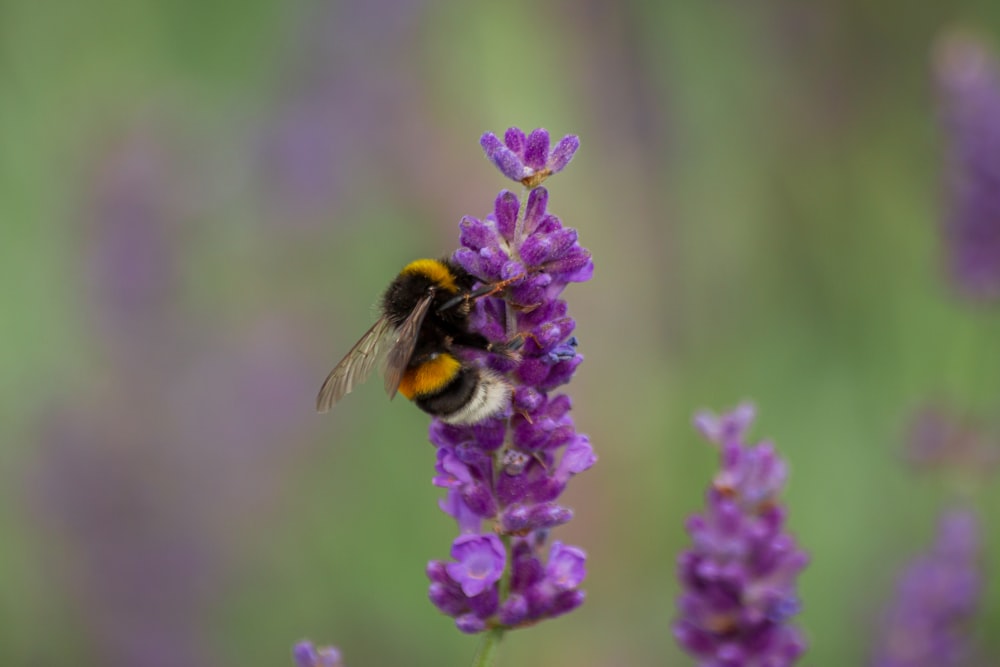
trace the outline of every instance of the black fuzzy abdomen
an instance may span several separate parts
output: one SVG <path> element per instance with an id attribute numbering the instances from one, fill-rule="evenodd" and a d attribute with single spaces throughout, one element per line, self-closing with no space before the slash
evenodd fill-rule
<path id="1" fill-rule="evenodd" d="M 415 402 L 419 408 L 432 415 L 439 416 L 445 416 L 455 413 L 467 404 L 475 392 L 479 380 L 478 373 L 470 367 L 463 367 L 453 380 L 437 393 L 417 398 Z"/>

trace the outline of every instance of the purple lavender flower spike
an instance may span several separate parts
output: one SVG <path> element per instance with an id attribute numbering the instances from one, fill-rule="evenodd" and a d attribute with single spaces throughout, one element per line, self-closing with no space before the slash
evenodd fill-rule
<path id="1" fill-rule="evenodd" d="M 174 166 L 167 149 L 170 140 L 151 128 L 137 127 L 119 139 L 111 152 L 97 164 L 91 205 L 85 214 L 86 221 L 93 233 L 89 259 L 93 305 L 90 309 L 100 315 L 101 336 L 114 338 L 115 347 L 148 358 L 148 350 L 135 350 L 136 342 L 145 342 L 168 326 L 176 298 L 178 256 L 170 235 L 172 191 L 177 189 Z"/>
<path id="2" fill-rule="evenodd" d="M 958 510 L 944 514 L 940 519 L 936 541 L 929 551 L 912 561 L 902 573 L 897 585 L 896 596 L 884 615 L 880 640 L 870 664 L 874 667 L 953 667 L 966 664 L 972 652 L 968 636 L 969 624 L 976 611 L 983 584 L 977 564 L 979 553 L 979 532 L 977 519 L 971 511 Z"/>
<path id="3" fill-rule="evenodd" d="M 787 475 L 787 468 L 770 443 L 747 444 L 744 437 L 754 418 L 753 406 L 745 404 L 722 416 L 701 412 L 693 422 L 705 437 L 720 448 L 721 468 L 707 494 L 706 511 L 691 517 L 686 525 L 693 544 L 678 560 L 678 572 L 683 591 L 678 600 L 679 617 L 673 627 L 675 638 L 684 649 L 698 658 L 702 666 L 765 667 L 785 667 L 793 665 L 806 648 L 800 632 L 786 621 L 800 609 L 795 586 L 797 576 L 809 559 L 784 530 L 785 511 L 777 502 Z"/>
<path id="4" fill-rule="evenodd" d="M 947 174 L 948 194 L 943 224 L 948 256 L 948 267 L 955 286 L 964 296 L 989 301 L 1000 299 L 1000 60 L 981 43 L 969 36 L 954 34 L 943 39 L 936 53 L 936 75 L 948 145 Z"/>
<path id="5" fill-rule="evenodd" d="M 293 649 L 293 656 L 297 667 L 343 667 L 342 657 L 338 649 L 332 646 L 320 647 L 314 646 L 312 642 L 306 641 L 301 641 Z"/>
<path id="6" fill-rule="evenodd" d="M 560 294 L 569 283 L 587 281 L 594 270 L 589 251 L 580 246 L 577 233 L 547 211 L 548 191 L 523 181 L 556 172 L 567 164 L 579 143 L 575 136 L 564 139 L 550 152 L 548 132 L 536 130 L 528 135 L 516 128 L 509 129 L 502 142 L 490 133 L 480 140 L 490 159 L 509 177 L 533 188 L 524 207 L 514 193 L 505 190 L 496 198 L 492 212 L 482 219 L 467 216 L 460 222 L 460 247 L 452 259 L 485 284 L 514 279 L 504 294 L 478 299 L 470 316 L 470 328 L 494 341 L 519 341 L 518 356 L 482 355 L 476 360 L 504 376 L 514 391 L 508 412 L 475 425 L 459 426 L 432 421 L 429 438 L 438 450 L 434 484 L 448 491 L 440 507 L 457 521 L 461 535 L 453 542 L 452 562 L 432 561 L 428 567 L 430 601 L 465 633 L 521 627 L 568 612 L 583 603 L 582 585 L 586 572 L 584 550 L 557 542 L 548 545 L 549 531 L 571 520 L 574 512 L 556 502 L 570 480 L 596 463 L 596 456 L 587 436 L 577 433 L 570 412 L 571 400 L 556 390 L 569 381 L 582 360 L 572 318 Z"/>
<path id="7" fill-rule="evenodd" d="M 487 156 L 507 178 L 521 183 L 526 187 L 533 189 L 538 186 L 548 177 L 563 170 L 571 160 L 579 146 L 579 138 L 574 135 L 566 135 L 550 151 L 550 137 L 548 131 L 539 127 L 526 136 L 520 128 L 509 128 L 505 134 L 503 143 L 491 132 L 483 134 L 480 143 Z"/>

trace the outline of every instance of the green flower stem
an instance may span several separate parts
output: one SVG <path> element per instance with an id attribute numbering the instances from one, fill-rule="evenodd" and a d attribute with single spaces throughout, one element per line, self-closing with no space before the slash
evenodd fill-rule
<path id="1" fill-rule="evenodd" d="M 496 628 L 487 631 L 484 635 L 481 643 L 473 660 L 472 667 L 494 667 L 499 653 L 499 647 L 504 634 L 505 630 L 501 628 Z"/>
<path id="2" fill-rule="evenodd" d="M 506 553 L 506 565 L 499 581 L 499 599 L 501 603 L 509 597 L 513 564 L 513 555 L 511 541 L 511 536 L 506 534 L 500 536 L 501 541 L 504 546 Z"/>

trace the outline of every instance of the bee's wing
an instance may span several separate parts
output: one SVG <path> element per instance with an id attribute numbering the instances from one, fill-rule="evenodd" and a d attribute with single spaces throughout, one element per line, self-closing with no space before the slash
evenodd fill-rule
<path id="1" fill-rule="evenodd" d="M 316 407 L 318 412 L 326 412 L 338 401 L 352 390 L 354 386 L 367 379 L 386 344 L 391 338 L 392 327 L 388 318 L 383 316 L 369 329 L 327 376 L 317 396 Z"/>
<path id="2" fill-rule="evenodd" d="M 389 351 L 387 357 L 385 375 L 385 388 L 391 399 L 396 394 L 402 377 L 411 359 L 422 323 L 433 300 L 433 293 L 429 293 L 421 299 L 407 318 L 398 329 L 395 343 Z"/>

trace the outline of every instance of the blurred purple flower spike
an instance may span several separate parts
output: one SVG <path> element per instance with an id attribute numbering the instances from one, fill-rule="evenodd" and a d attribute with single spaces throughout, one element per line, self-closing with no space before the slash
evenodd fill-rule
<path id="1" fill-rule="evenodd" d="M 989 301 L 1000 299 L 1000 61 L 985 45 L 969 35 L 955 33 L 942 39 L 936 52 L 936 75 L 946 134 L 948 191 L 943 226 L 950 273 L 957 289 L 966 296 Z"/>
<path id="2" fill-rule="evenodd" d="M 800 609 L 795 580 L 809 559 L 784 529 L 785 511 L 777 502 L 787 476 L 787 468 L 770 443 L 746 444 L 745 435 L 755 416 L 753 406 L 745 404 L 722 416 L 701 412 L 693 422 L 705 437 L 720 448 L 721 468 L 707 494 L 706 511 L 691 517 L 686 525 L 693 544 L 678 560 L 678 573 L 683 591 L 678 601 L 679 617 L 674 624 L 674 635 L 684 649 L 699 659 L 699 666 L 782 667 L 793 665 L 806 648 L 801 633 L 787 622 Z"/>
<path id="3" fill-rule="evenodd" d="M 460 223 L 461 247 L 452 255 L 455 261 L 485 284 L 524 275 L 500 296 L 481 299 L 472 314 L 472 328 L 493 341 L 524 340 L 517 359 L 498 356 L 478 359 L 509 378 L 514 390 L 509 414 L 470 426 L 449 425 L 436 420 L 431 423 L 430 440 L 439 449 L 434 484 L 449 490 L 441 509 L 457 520 L 461 534 L 453 543 L 451 564 L 435 560 L 428 565 L 429 597 L 442 612 L 454 618 L 457 628 L 466 633 L 517 628 L 568 612 L 581 604 L 585 596 L 579 589 L 586 575 L 584 551 L 557 541 L 547 547 L 549 530 L 570 521 L 574 513 L 556 502 L 571 478 L 591 467 L 597 459 L 587 437 L 575 431 L 569 396 L 550 392 L 568 382 L 583 359 L 578 353 L 574 322 L 559 295 L 570 282 L 586 282 L 594 271 L 589 251 L 579 245 L 576 232 L 547 211 L 548 191 L 536 186 L 545 177 L 564 168 L 580 143 L 575 136 L 565 138 L 550 152 L 548 133 L 537 129 L 528 136 L 515 128 L 507 131 L 504 144 L 488 132 L 481 141 L 488 155 L 504 174 L 532 188 L 523 208 L 516 194 L 503 190 L 494 201 L 493 212 L 483 219 L 466 216 Z"/>
<path id="4" fill-rule="evenodd" d="M 59 384 L 39 418 L 32 472 L 23 479 L 24 511 L 31 513 L 32 526 L 59 547 L 40 550 L 47 576 L 64 595 L 68 613 L 87 641 L 93 663 L 108 667 L 202 667 L 219 663 L 205 635 L 205 619 L 243 568 L 234 565 L 248 550 L 248 535 L 259 534 L 260 522 L 304 438 L 298 390 L 308 386 L 309 366 L 293 333 L 298 327 L 265 307 L 258 324 L 247 310 L 238 319 L 212 318 L 209 326 L 185 307 L 185 247 L 202 248 L 205 237 L 184 222 L 192 210 L 189 175 L 175 146 L 184 144 L 161 122 L 139 116 L 98 147 L 87 166 L 86 201 L 71 208 L 84 235 L 81 251 L 80 310 L 94 319 L 77 332 L 80 356 L 91 364 L 84 375 Z M 44 654 L 35 662 L 52 663 Z"/>
<path id="5" fill-rule="evenodd" d="M 116 350 L 131 351 L 148 337 L 157 335 L 169 323 L 180 272 L 174 238 L 177 201 L 180 196 L 175 157 L 170 154 L 168 133 L 148 123 L 138 123 L 114 141 L 110 150 L 94 162 L 89 206 L 84 207 L 80 222 L 89 232 L 87 257 L 91 307 L 102 336 L 113 337 Z"/>
<path id="6" fill-rule="evenodd" d="M 972 654 L 968 633 L 971 620 L 976 612 L 983 585 L 978 565 L 980 537 L 977 518 L 971 511 L 957 510 L 943 515 L 940 520 L 936 540 L 929 551 L 913 560 L 902 573 L 897 584 L 896 596 L 884 615 L 880 640 L 871 663 L 872 667 L 956 667 L 967 664 Z"/>

